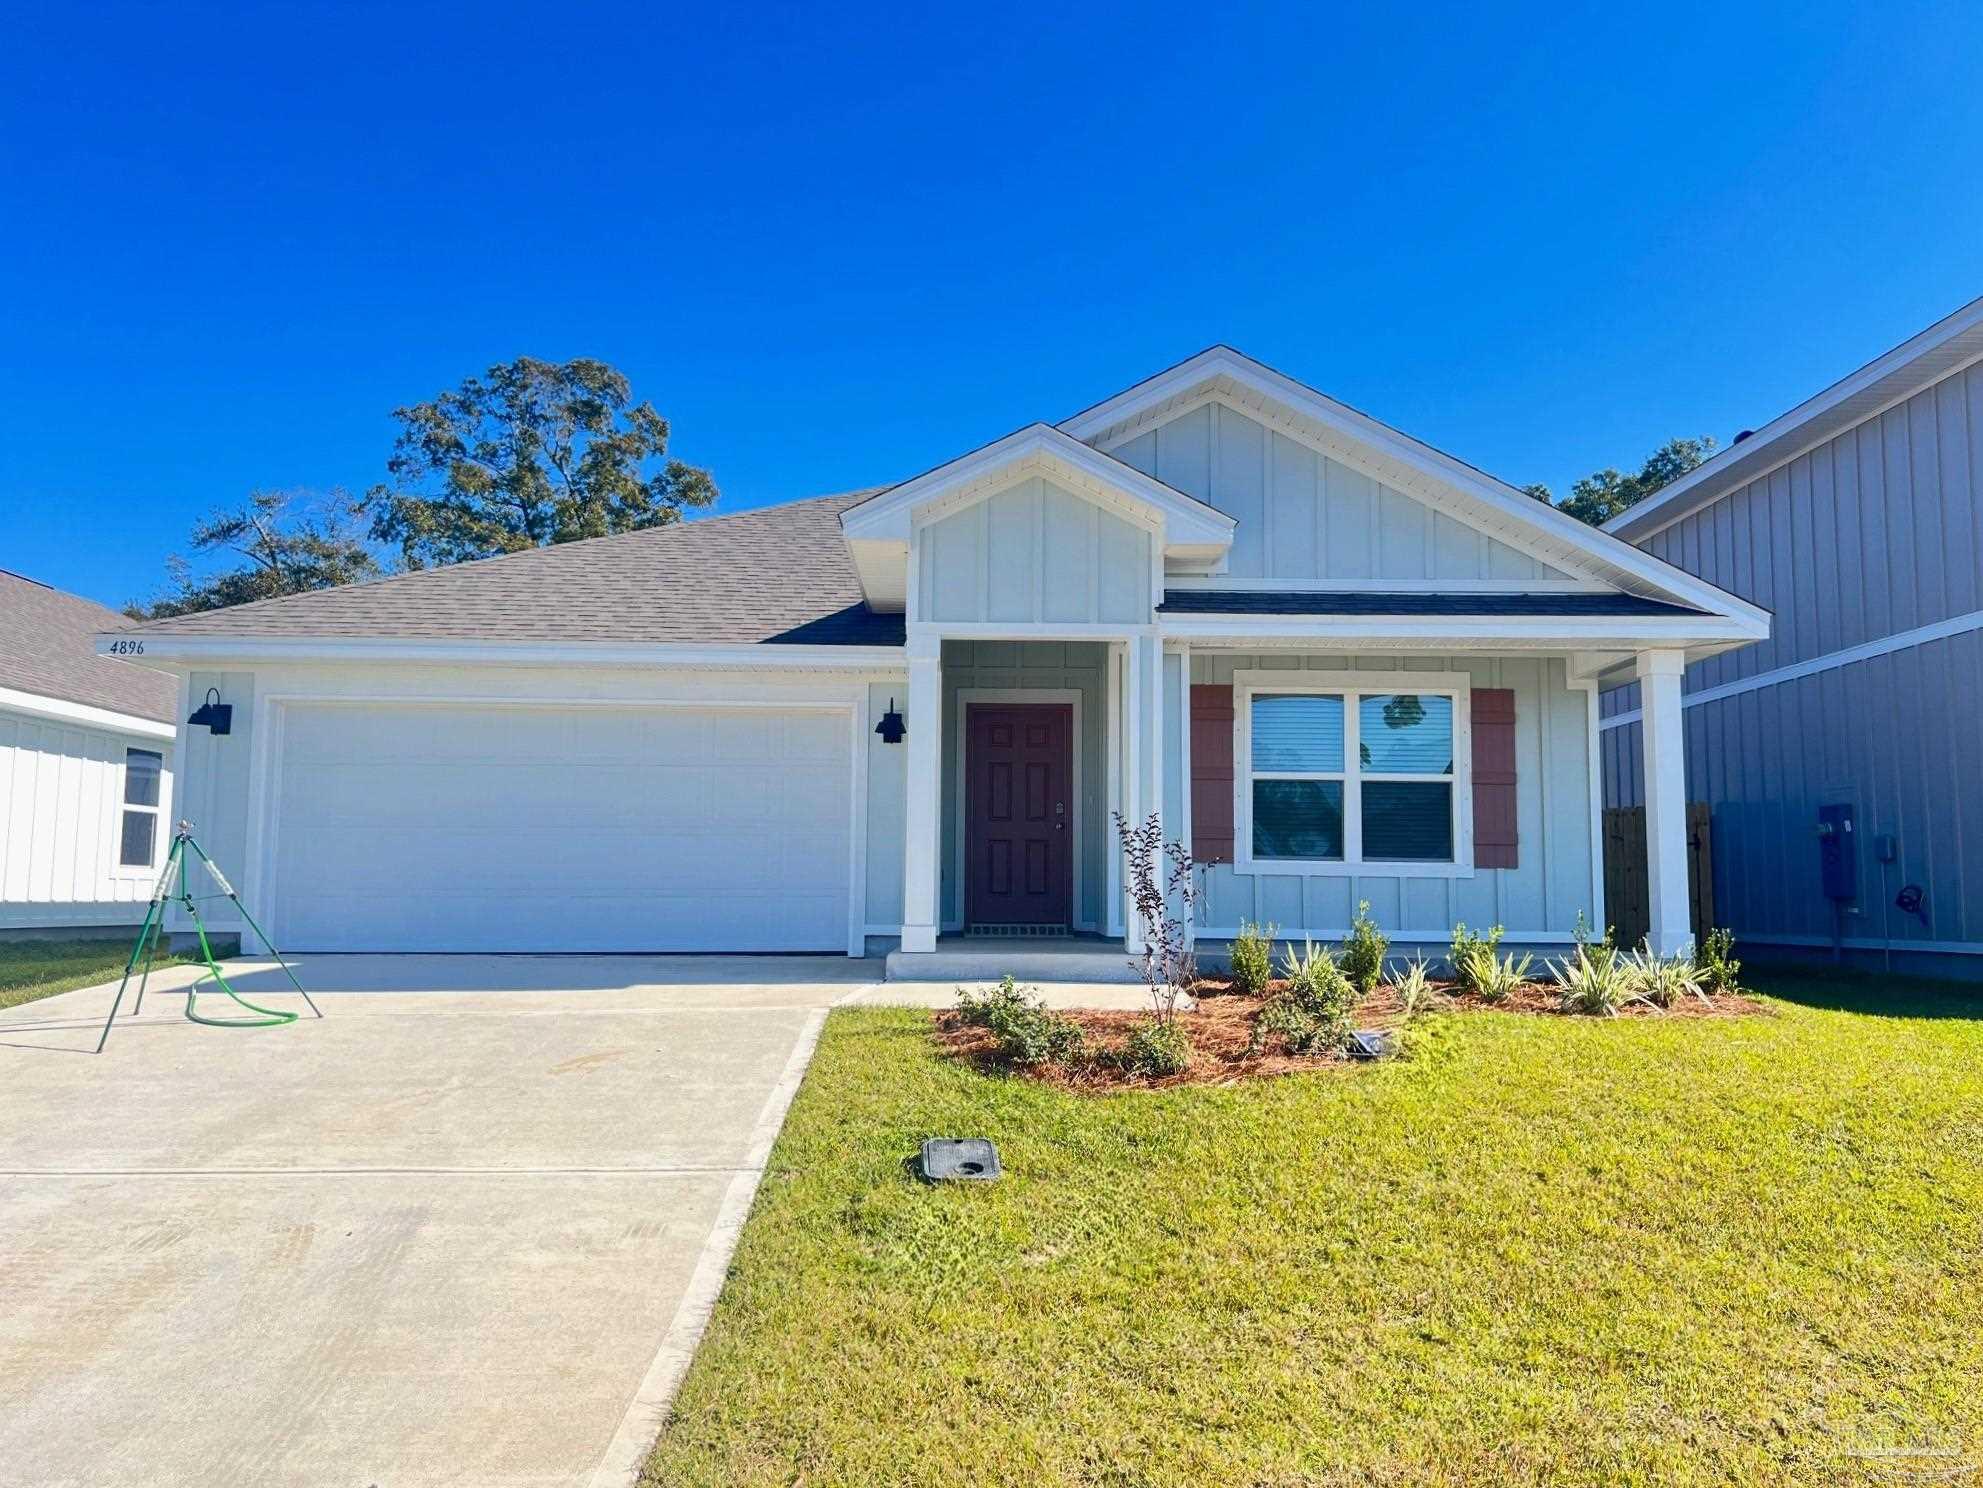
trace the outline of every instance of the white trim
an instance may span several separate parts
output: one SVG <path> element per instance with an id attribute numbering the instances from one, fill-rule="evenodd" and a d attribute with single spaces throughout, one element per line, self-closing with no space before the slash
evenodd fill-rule
<path id="1" fill-rule="evenodd" d="M 12 688 L 0 687 L 0 709 L 76 726 L 133 734 L 148 739 L 171 741 L 177 736 L 175 724 Z"/>
<path id="2" fill-rule="evenodd" d="M 423 641 L 389 638 L 319 637 L 288 638 L 150 633 L 142 637 L 148 659 L 196 661 L 204 665 L 231 660 L 244 662 L 278 660 L 378 661 L 703 669 L 901 673 L 906 663 L 902 647 L 755 644 L 728 646 L 707 646 L 654 643 L 553 643 L 449 640 Z M 127 638 L 102 634 L 95 639 L 98 655 L 110 655 L 109 646 Z"/>
<path id="3" fill-rule="evenodd" d="M 1107 643 L 1104 711 L 1107 808 L 1105 814 L 1106 840 L 1110 845 L 1106 852 L 1104 934 L 1118 939 L 1125 934 L 1122 917 L 1123 895 L 1121 854 L 1116 848 L 1115 814 L 1129 815 L 1124 789 L 1125 722 L 1123 713 L 1125 692 L 1126 644 L 1119 641 Z"/>
<path id="4" fill-rule="evenodd" d="M 954 755 L 956 794 L 953 806 L 954 838 L 952 858 L 958 897 L 956 915 L 945 922 L 948 930 L 968 926 L 967 854 L 966 850 L 968 775 L 967 741 L 969 736 L 968 709 L 973 704 L 1000 705 L 1071 705 L 1070 740 L 1071 769 L 1070 928 L 1095 930 L 1094 918 L 1087 913 L 1083 866 L 1085 797 L 1083 792 L 1082 749 L 1082 695 L 1080 689 L 961 688 L 956 691 L 957 719 Z"/>
<path id="5" fill-rule="evenodd" d="M 303 692 L 264 693 L 257 697 L 250 759 L 245 866 L 241 876 L 245 901 L 263 908 L 259 921 L 277 946 L 283 941 L 283 904 L 272 892 L 274 851 L 279 822 L 281 745 L 290 707 L 420 707 L 461 710 L 487 708 L 621 710 L 680 710 L 745 709 L 787 712 L 849 713 L 853 735 L 849 809 L 850 857 L 845 946 L 851 958 L 865 955 L 866 922 L 865 839 L 867 833 L 864 736 L 870 701 L 863 682 L 848 690 L 804 693 L 796 696 L 603 697 L 487 695 L 437 696 L 431 693 L 325 693 Z"/>
<path id="6" fill-rule="evenodd" d="M 1983 299 L 1979 297 L 1783 414 L 1605 524 L 1606 532 L 1639 543 L 1742 487 L 1747 486 L 1918 394 L 1921 390 L 1983 361 L 1983 348 L 1968 355 L 1965 340 L 1983 327 Z M 1902 377 L 1916 364 L 1953 349 L 1955 356 L 1913 378 Z M 1791 446 L 1787 442 L 1837 412 L 1843 418 Z M 1903 379 L 1882 398 L 1880 385 L 1892 379 Z M 1853 399 L 1873 397 L 1864 407 L 1848 408 Z"/>
<path id="7" fill-rule="evenodd" d="M 933 621 L 910 621 L 907 627 L 909 637 L 928 637 L 940 640 L 1083 641 L 1119 640 L 1152 634 L 1155 625 L 1119 622 Z"/>
<path id="8" fill-rule="evenodd" d="M 1983 610 L 1970 612 L 1744 678 L 1689 693 L 1682 699 L 1684 709 L 1815 675 L 1918 646 L 1983 629 Z M 1603 719 L 1601 727 L 1606 730 L 1641 721 L 1642 709 L 1634 708 Z"/>
<path id="9" fill-rule="evenodd" d="M 590 1479 L 590 1488 L 635 1488 L 713 1312 L 776 1139 L 818 1043 L 829 1010 L 819 1008 L 809 1014 L 751 1132 L 743 1167 L 732 1177 L 669 1326 L 614 1435 Z"/>
<path id="10" fill-rule="evenodd" d="M 1221 401 L 1249 418 L 1281 426 L 1284 433 L 1500 540 L 1528 550 L 1553 568 L 1595 565 L 1706 609 L 1768 626 L 1767 614 L 1754 605 L 1495 478 L 1225 346 L 1215 346 L 1060 424 L 1074 438 L 1093 441 L 1105 447 L 1132 436 L 1130 426 L 1138 419 L 1166 420 L 1192 398 Z M 1537 541 L 1557 544 L 1558 550 L 1536 551 Z"/>
<path id="11" fill-rule="evenodd" d="M 1471 767 L 1471 675 L 1459 672 L 1293 671 L 1235 671 L 1234 676 L 1234 810 L 1235 838 L 1233 870 L 1236 874 L 1329 877 L 1471 878 L 1475 875 Z M 1342 694 L 1344 701 L 1344 765 L 1340 773 L 1343 783 L 1343 857 L 1338 860 L 1256 859 L 1253 854 L 1251 822 L 1252 770 L 1250 741 L 1251 699 L 1256 693 Z M 1358 696 L 1395 693 L 1450 696 L 1453 704 L 1452 775 L 1395 777 L 1452 785 L 1454 859 L 1449 862 L 1395 862 L 1361 859 L 1361 781 L 1394 779 L 1387 771 L 1366 775 L 1358 763 Z"/>
<path id="12" fill-rule="evenodd" d="M 1165 588 L 1209 592 L 1366 593 L 1418 594 L 1423 593 L 1500 595 L 1514 593 L 1582 594 L 1619 592 L 1615 587 L 1593 579 L 1574 578 L 1490 579 L 1251 578 L 1189 573 L 1166 573 Z"/>
<path id="13" fill-rule="evenodd" d="M 1158 627 L 1167 639 L 1209 641 L 1232 639 L 1306 644 L 1318 641 L 1343 640 L 1407 643 L 1429 649 L 1477 649 L 1484 643 L 1516 642 L 1558 650 L 1636 650 L 1681 647 L 1705 653 L 1767 638 L 1768 628 L 1718 616 L 1491 616 L 1460 619 L 1450 616 L 1326 616 L 1270 615 L 1228 617 L 1159 613 Z"/>
<path id="14" fill-rule="evenodd" d="M 1177 701 L 1180 714 L 1179 770 L 1180 774 L 1180 809 L 1182 820 L 1174 825 L 1173 836 L 1184 844 L 1188 852 L 1195 848 L 1192 780 L 1193 740 L 1191 655 L 1188 643 L 1170 643 L 1164 647 L 1166 654 L 1176 654 L 1180 661 L 1180 695 Z M 1194 945 L 1198 931 L 1193 914 L 1186 913 L 1184 927 L 1186 948 Z M 1202 891 L 1204 884 L 1202 877 L 1193 889 Z"/>

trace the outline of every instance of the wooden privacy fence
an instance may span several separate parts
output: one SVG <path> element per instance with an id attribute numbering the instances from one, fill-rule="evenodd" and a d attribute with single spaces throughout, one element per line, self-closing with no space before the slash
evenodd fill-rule
<path id="1" fill-rule="evenodd" d="M 1650 929 L 1650 907 L 1646 852 L 1646 815 L 1644 807 L 1606 809 L 1603 814 L 1603 841 L 1606 914 L 1620 948 L 1637 948 Z M 1715 926 L 1710 815 L 1707 803 L 1695 802 L 1687 807 L 1688 869 L 1691 926 L 1697 943 Z"/>

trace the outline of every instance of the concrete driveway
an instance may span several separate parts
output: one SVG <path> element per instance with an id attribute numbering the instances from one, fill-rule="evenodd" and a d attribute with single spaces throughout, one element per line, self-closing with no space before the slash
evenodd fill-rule
<path id="1" fill-rule="evenodd" d="M 829 1005 L 873 980 L 874 965 L 827 959 L 444 957 L 305 957 L 297 968 L 327 1016 L 277 1028 L 223 1030 L 186 1023 L 183 996 L 149 996 L 141 1019 L 121 1019 L 102 1056 L 90 1055 L 109 990 L 79 991 L 0 1013 L 0 1483 L 45 1488 L 132 1485 L 474 1486 L 630 1483 L 708 1313 L 763 1164 Z M 301 1006 L 266 969 L 236 983 L 274 1006 Z"/>

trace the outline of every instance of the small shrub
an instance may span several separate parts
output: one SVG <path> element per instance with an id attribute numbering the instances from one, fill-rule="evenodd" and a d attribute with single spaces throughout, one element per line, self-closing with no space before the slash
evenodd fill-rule
<path id="1" fill-rule="evenodd" d="M 1690 995 L 1709 1000 L 1699 972 L 1690 958 L 1683 956 L 1664 958 L 1645 949 L 1633 954 L 1626 966 L 1631 988 L 1631 999 L 1668 1010 L 1683 996 Z"/>
<path id="2" fill-rule="evenodd" d="M 999 1058 L 1014 1065 L 1067 1064 L 1081 1056 L 1085 1042 L 1083 1031 L 1072 1019 L 1047 1009 L 1043 1000 L 1031 998 L 1017 988 L 1012 977 L 1007 974 L 997 988 L 979 995 L 959 989 L 958 1013 L 966 1023 L 987 1029 L 995 1039 Z"/>
<path id="3" fill-rule="evenodd" d="M 1389 941 L 1369 914 L 1369 901 L 1359 902 L 1350 933 L 1343 945 L 1340 957 L 1342 970 L 1359 993 L 1367 995 L 1375 990 L 1382 980 L 1385 956 L 1389 947 Z"/>
<path id="4" fill-rule="evenodd" d="M 1299 957 L 1290 947 L 1284 968 L 1285 987 L 1268 1001 L 1256 1020 L 1253 1042 L 1257 1053 L 1269 1036 L 1279 1036 L 1290 1053 L 1319 1054 L 1339 1051 L 1347 1041 L 1356 991 L 1330 952 L 1310 942 Z"/>
<path id="5" fill-rule="evenodd" d="M 1230 952 L 1231 972 L 1235 990 L 1246 995 L 1259 996 L 1265 993 L 1271 976 L 1272 954 L 1276 926 L 1270 924 L 1264 927 L 1254 922 L 1242 922 L 1239 934 L 1232 943 Z"/>
<path id="6" fill-rule="evenodd" d="M 1449 950 L 1449 962 L 1457 979 L 1465 989 L 1480 990 L 1469 978 L 1468 967 L 1476 960 L 1476 953 L 1484 952 L 1491 961 L 1505 933 L 1503 927 L 1496 925 L 1482 935 L 1470 934 L 1465 923 L 1461 922 L 1455 926 Z"/>
<path id="7" fill-rule="evenodd" d="M 1731 930 L 1718 928 L 1710 931 L 1701 948 L 1698 964 L 1701 979 L 1708 992 L 1716 994 L 1733 994 L 1740 991 L 1739 980 L 1741 962 L 1733 957 L 1734 937 Z"/>
<path id="8" fill-rule="evenodd" d="M 1422 957 L 1415 957 L 1407 965 L 1395 984 L 1403 1014 L 1408 1019 L 1416 1016 L 1429 1006 L 1433 993 L 1428 968 Z"/>
<path id="9" fill-rule="evenodd" d="M 1500 935 L 1497 927 L 1493 943 L 1475 945 L 1468 953 L 1460 969 L 1461 981 L 1484 1000 L 1495 1003 L 1504 1002 L 1525 983 L 1533 957 L 1525 953 L 1518 960 L 1512 952 L 1505 957 L 1497 956 L 1490 944 L 1498 944 Z"/>
<path id="10" fill-rule="evenodd" d="M 1189 1040 L 1181 1024 L 1174 1019 L 1165 1020 L 1154 1017 L 1133 1026 L 1116 1057 L 1120 1066 L 1128 1072 L 1153 1078 L 1162 1078 L 1182 1073 L 1188 1066 L 1192 1052 Z"/>
<path id="11" fill-rule="evenodd" d="M 1632 998 L 1633 984 L 1628 967 L 1620 961 L 1616 948 L 1607 940 L 1598 943 L 1580 942 L 1575 957 L 1551 966 L 1560 986 L 1560 1004 L 1564 1012 L 1598 1016 L 1615 1016 L 1622 1005 Z"/>
<path id="12" fill-rule="evenodd" d="M 957 1014 L 966 1024 L 977 1027 L 992 1028 L 996 1022 L 1030 1006 L 1030 1001 L 1017 987 L 1013 977 L 1007 973 L 997 987 L 980 993 L 963 988 L 958 988 Z"/>

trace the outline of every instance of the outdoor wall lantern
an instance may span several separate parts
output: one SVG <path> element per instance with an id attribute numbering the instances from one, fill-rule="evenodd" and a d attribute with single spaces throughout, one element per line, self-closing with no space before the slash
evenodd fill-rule
<path id="1" fill-rule="evenodd" d="M 210 687 L 203 702 L 188 718 L 187 724 L 207 727 L 213 735 L 228 735 L 231 731 L 232 705 L 221 702 L 218 688 Z"/>
<path id="2" fill-rule="evenodd" d="M 906 734 L 906 725 L 900 712 L 896 710 L 895 701 L 891 696 L 889 707 L 875 728 L 875 732 L 888 744 L 899 744 Z"/>

